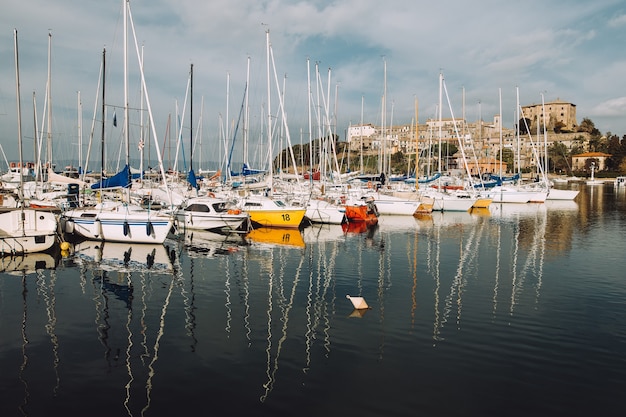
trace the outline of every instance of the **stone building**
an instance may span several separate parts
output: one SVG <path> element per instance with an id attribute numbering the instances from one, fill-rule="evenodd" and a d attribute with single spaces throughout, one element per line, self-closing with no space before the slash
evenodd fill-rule
<path id="1" fill-rule="evenodd" d="M 557 100 L 548 102 L 523 106 L 522 111 L 523 115 L 520 115 L 520 119 L 523 117 L 531 121 L 529 128 L 531 132 L 536 132 L 538 124 L 540 127 L 546 125 L 549 131 L 553 131 L 560 126 L 560 130 L 564 132 L 574 132 L 577 126 L 576 115 L 576 105 L 561 100 L 557 98 Z M 545 111 L 545 122 L 544 119 L 544 109 Z"/>

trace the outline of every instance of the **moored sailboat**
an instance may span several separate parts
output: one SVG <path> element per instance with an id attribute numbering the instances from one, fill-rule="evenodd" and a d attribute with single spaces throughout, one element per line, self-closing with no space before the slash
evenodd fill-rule
<path id="1" fill-rule="evenodd" d="M 42 211 L 25 207 L 21 188 L 17 190 L 21 201 L 20 208 L 0 213 L 0 254 L 19 254 L 49 251 L 56 242 L 58 222 L 55 214 L 49 211 Z M 17 32 L 15 28 L 14 35 L 16 82 L 16 88 L 18 131 L 18 142 L 20 165 L 21 167 L 23 158 L 22 153 L 21 110 Z M 23 186 L 23 176 L 20 174 L 20 181 Z"/>
<path id="2" fill-rule="evenodd" d="M 117 175 L 108 179 L 104 179 L 102 174 L 100 183 L 92 185 L 93 190 L 99 192 L 102 199 L 99 203 L 92 207 L 87 206 L 72 208 L 62 213 L 62 219 L 64 223 L 64 229 L 66 233 L 85 239 L 127 243 L 149 243 L 162 244 L 165 240 L 173 225 L 173 215 L 144 208 L 137 204 L 132 203 L 130 193 L 132 174 L 130 168 L 129 153 L 129 115 L 126 60 L 127 56 L 127 24 L 129 19 L 130 7 L 128 2 L 124 1 L 124 124 L 124 129 L 126 148 L 126 167 Z M 103 53 L 102 114 L 102 165 L 104 163 L 105 82 L 104 84 L 106 49 Z M 123 189 L 126 193 L 122 201 L 105 200 L 102 196 L 105 189 Z M 150 108 L 143 73 L 143 67 L 139 59 L 141 79 L 149 109 Z M 163 182 L 167 180 L 159 152 L 158 153 Z M 103 166 L 100 173 L 104 172 Z"/>

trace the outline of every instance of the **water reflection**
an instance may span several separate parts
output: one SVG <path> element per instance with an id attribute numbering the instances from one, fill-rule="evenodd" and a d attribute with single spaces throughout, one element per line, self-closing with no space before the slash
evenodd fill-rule
<path id="1" fill-rule="evenodd" d="M 13 387 L 2 409 L 28 414 L 40 404 L 54 405 L 83 393 L 83 404 L 96 403 L 96 395 L 80 389 L 83 384 L 109 399 L 101 408 L 104 415 L 164 415 L 183 404 L 190 407 L 215 402 L 218 412 L 251 409 L 261 414 L 286 415 L 296 407 L 314 405 L 320 413 L 329 413 L 332 406 L 313 402 L 342 386 L 342 398 L 331 405 L 339 408 L 344 399 L 362 413 L 376 401 L 395 404 L 392 399 L 401 396 L 403 405 L 391 409 L 389 414 L 405 414 L 406 409 L 434 411 L 409 395 L 405 377 L 420 375 L 419 386 L 445 404 L 441 383 L 429 388 L 440 372 L 444 380 L 506 380 L 509 385 L 520 388 L 504 374 L 479 375 L 534 362 L 534 354 L 549 357 L 557 347 L 536 354 L 518 345 L 549 341 L 555 327 L 567 328 L 568 314 L 560 312 L 559 322 L 541 322 L 554 311 L 554 299 L 566 307 L 556 273 L 581 261 L 572 255 L 578 238 L 588 236 L 594 228 L 579 231 L 583 207 L 592 207 L 598 203 L 579 200 L 591 197 L 583 191 L 578 201 L 525 205 L 495 205 L 486 212 L 457 213 L 437 212 L 423 217 L 381 216 L 378 226 L 359 232 L 347 231 L 339 225 L 317 225 L 300 230 L 259 230 L 259 236 L 227 236 L 194 232 L 168 241 L 160 247 L 88 243 L 76 245 L 69 257 L 52 269 L 14 268 L 23 280 L 1 274 L 0 291 L 17 296 L 1 298 L 2 319 L 22 326 L 3 326 L 1 366 L 12 371 L 0 376 L 3 386 Z M 365 296 L 372 310 L 355 310 L 345 298 L 346 294 Z M 353 375 L 383 380 L 390 375 L 400 375 L 402 380 L 372 387 Z M 550 378 L 559 379 L 556 368 Z M 51 398 L 41 393 L 42 384 Z M 47 353 L 42 361 L 42 343 Z"/>
<path id="2" fill-rule="evenodd" d="M 12 255 L 6 255 L 0 256 L 0 272 L 20 276 L 23 274 L 31 274 L 41 270 L 57 268 L 58 258 L 55 254 L 49 253 L 26 253 L 28 254 Z"/>

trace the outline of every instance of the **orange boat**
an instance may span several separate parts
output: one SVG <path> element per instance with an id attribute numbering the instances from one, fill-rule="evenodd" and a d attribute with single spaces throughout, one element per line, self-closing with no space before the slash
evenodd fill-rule
<path id="1" fill-rule="evenodd" d="M 349 202 L 344 205 L 345 209 L 345 215 L 348 223 L 357 222 L 363 222 L 369 224 L 377 224 L 378 220 L 378 211 L 375 204 L 373 199 L 368 199 L 362 202 L 361 201 L 354 203 Z"/>

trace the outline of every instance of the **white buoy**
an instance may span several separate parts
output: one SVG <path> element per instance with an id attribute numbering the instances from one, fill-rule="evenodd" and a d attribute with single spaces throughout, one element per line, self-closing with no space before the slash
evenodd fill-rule
<path id="1" fill-rule="evenodd" d="M 370 308 L 367 303 L 363 297 L 354 297 L 346 294 L 346 298 L 349 299 L 352 303 L 355 309 L 368 309 Z"/>

